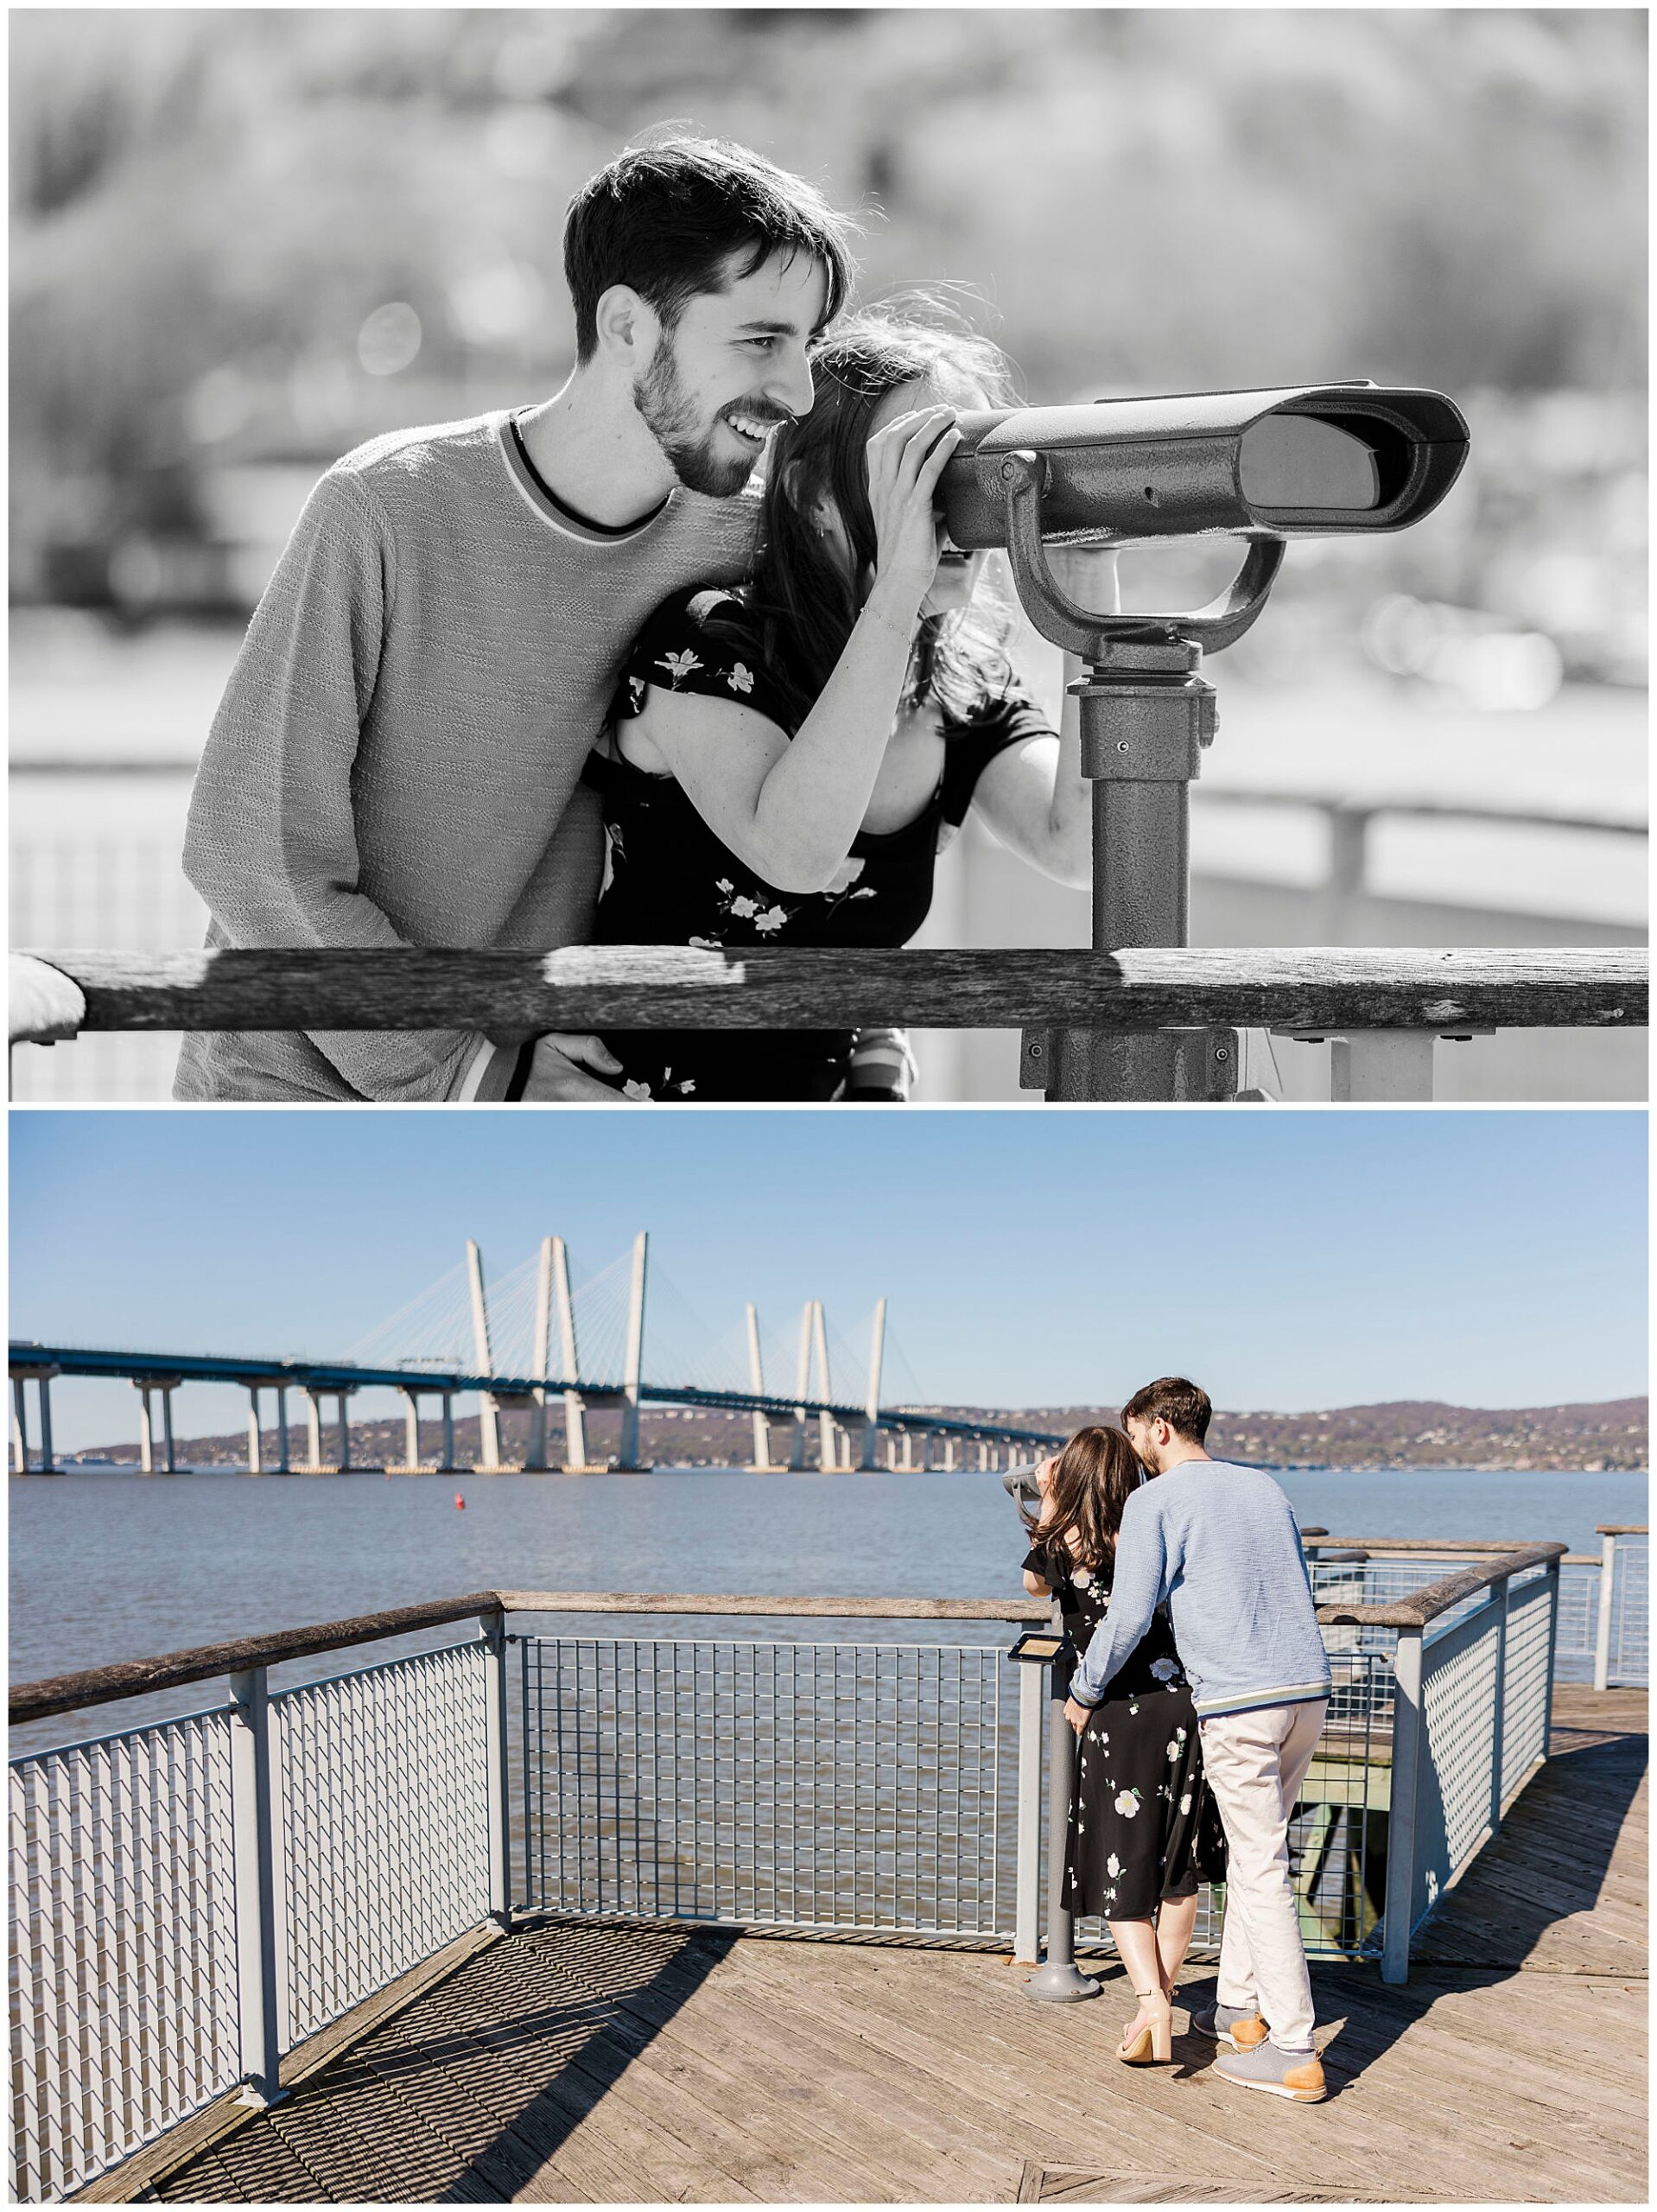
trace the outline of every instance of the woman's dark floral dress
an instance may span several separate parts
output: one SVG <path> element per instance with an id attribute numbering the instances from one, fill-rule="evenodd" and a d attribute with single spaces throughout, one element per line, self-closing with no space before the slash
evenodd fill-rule
<path id="1" fill-rule="evenodd" d="M 1166 1615 L 1159 1611 L 1148 1633 L 1113 1680 L 1080 1737 L 1067 1849 L 1066 1899 L 1075 1914 L 1117 1920 L 1152 1920 L 1161 1900 L 1193 1896 L 1203 1881 L 1223 1881 L 1226 1848 L 1216 1808 L 1203 1778 L 1195 1713 Z M 1110 1576 L 1076 1566 L 1062 1546 L 1037 1546 L 1024 1564 L 1047 1582 L 1059 1602 L 1070 1642 L 1078 1657 L 1105 1615 Z"/>
<path id="2" fill-rule="evenodd" d="M 913 821 L 890 834 L 859 833 L 830 887 L 820 893 L 781 892 L 749 868 L 714 835 L 676 779 L 640 770 L 604 742 L 588 758 L 584 779 L 600 793 L 609 847 L 610 878 L 598 908 L 597 942 L 706 945 L 901 946 L 918 930 L 932 902 L 935 860 L 964 820 L 982 769 L 1001 751 L 1051 730 L 1045 716 L 1012 684 L 966 721 L 943 720 L 943 772 L 929 803 Z M 846 1078 L 852 1031 L 607 1033 L 604 1040 L 622 1063 L 627 1095 L 663 1100 L 832 1099 Z M 611 721 L 637 717 L 651 686 L 728 699 L 752 708 L 793 735 L 796 725 L 765 664 L 757 632 L 740 598 L 724 590 L 682 591 L 663 603 L 641 632 L 619 684 Z"/>

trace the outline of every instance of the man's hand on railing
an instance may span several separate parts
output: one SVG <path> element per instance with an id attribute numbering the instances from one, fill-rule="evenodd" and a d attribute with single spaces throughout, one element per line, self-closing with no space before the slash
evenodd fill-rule
<path id="1" fill-rule="evenodd" d="M 614 1103 L 618 1095 L 614 1084 L 600 1081 L 585 1069 L 614 1076 L 621 1073 L 621 1064 L 596 1035 L 553 1032 L 536 1041 L 530 1072 L 522 1096 L 526 1102 L 601 1100 Z"/>

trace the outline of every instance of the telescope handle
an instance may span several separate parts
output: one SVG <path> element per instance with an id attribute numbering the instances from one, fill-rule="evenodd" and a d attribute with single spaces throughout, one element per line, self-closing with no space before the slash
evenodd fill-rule
<path id="1" fill-rule="evenodd" d="M 1041 528 L 1044 464 L 1036 452 L 1021 448 L 1003 454 L 1000 467 L 1006 511 L 1006 543 L 1019 600 L 1036 628 L 1048 639 L 1089 662 L 1104 659 L 1111 644 L 1140 643 L 1184 644 L 1212 652 L 1236 642 L 1261 613 L 1282 562 L 1285 541 L 1267 533 L 1250 534 L 1245 563 L 1226 593 L 1202 609 L 1177 614 L 1101 613 L 1085 609 L 1061 589 L 1049 568 Z"/>

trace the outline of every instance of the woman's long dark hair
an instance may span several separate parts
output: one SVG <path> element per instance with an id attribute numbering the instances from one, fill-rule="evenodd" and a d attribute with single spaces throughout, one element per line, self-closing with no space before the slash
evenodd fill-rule
<path id="1" fill-rule="evenodd" d="M 873 410 L 887 391 L 945 370 L 978 384 L 993 405 L 1011 405 L 1016 398 L 1010 366 L 996 346 L 964 328 L 943 327 L 922 321 L 913 305 L 868 309 L 846 320 L 813 348 L 814 404 L 809 414 L 784 425 L 774 434 L 767 457 L 761 534 L 747 605 L 759 623 L 762 652 L 797 728 L 824 689 L 857 620 L 877 557 L 876 530 L 867 488 L 866 451 Z M 999 627 L 970 608 L 924 620 L 911 668 L 905 703 L 914 707 L 934 696 L 955 718 L 969 714 L 1008 673 Z M 812 521 L 813 511 L 825 494 L 837 510 L 854 554 L 854 571 L 848 577 Z"/>
<path id="2" fill-rule="evenodd" d="M 1038 1506 L 1019 1509 L 1034 1541 L 1049 1548 L 1063 1548 L 1075 1563 L 1096 1572 L 1112 1566 L 1125 1503 L 1144 1478 L 1144 1471 L 1125 1434 L 1114 1428 L 1100 1426 L 1080 1429 L 1070 1439 L 1057 1462 L 1046 1497 Z"/>

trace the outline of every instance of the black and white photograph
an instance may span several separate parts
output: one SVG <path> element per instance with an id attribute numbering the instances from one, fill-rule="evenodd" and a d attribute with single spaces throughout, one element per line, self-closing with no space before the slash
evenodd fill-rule
<path id="1" fill-rule="evenodd" d="M 1639 10 L 408 10 L 20 11 L 13 16 L 12 944 L 39 959 L 15 1020 L 14 1096 L 116 1101 L 1643 1099 L 1646 20 Z"/>
<path id="2" fill-rule="evenodd" d="M 8 1246 L 10 2191 L 20 2204 L 1645 2204 L 1649 2199 L 1648 30 L 1639 8 L 35 6 L 10 11 Z"/>

